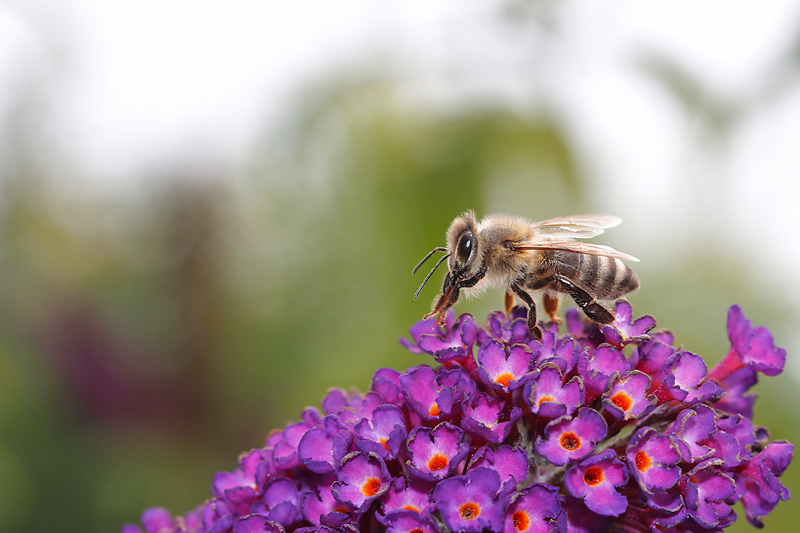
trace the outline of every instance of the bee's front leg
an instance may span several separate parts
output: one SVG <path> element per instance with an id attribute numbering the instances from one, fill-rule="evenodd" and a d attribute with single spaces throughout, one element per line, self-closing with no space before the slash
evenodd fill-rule
<path id="1" fill-rule="evenodd" d="M 528 309 L 527 326 L 532 337 L 536 340 L 541 340 L 542 336 L 542 333 L 536 322 L 537 322 L 537 316 L 535 303 L 529 294 L 525 291 L 515 282 L 510 285 L 511 290 L 521 298 L 524 303 L 528 305 Z"/>

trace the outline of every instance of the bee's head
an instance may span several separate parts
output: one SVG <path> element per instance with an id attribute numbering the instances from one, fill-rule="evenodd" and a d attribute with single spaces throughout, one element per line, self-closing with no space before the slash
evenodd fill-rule
<path id="1" fill-rule="evenodd" d="M 473 211 L 467 211 L 452 222 L 447 232 L 447 239 L 449 256 L 447 265 L 454 280 L 468 279 L 474 276 L 480 268 L 481 246 L 477 234 L 477 223 Z"/>

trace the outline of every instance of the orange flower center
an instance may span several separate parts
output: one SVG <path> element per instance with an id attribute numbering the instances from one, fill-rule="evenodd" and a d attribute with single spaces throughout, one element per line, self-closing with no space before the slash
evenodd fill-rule
<path id="1" fill-rule="evenodd" d="M 379 443 L 383 445 L 384 449 L 385 448 L 388 452 L 389 450 L 387 443 L 387 440 L 389 439 L 384 438 L 379 440 Z"/>
<path id="2" fill-rule="evenodd" d="M 560 439 L 560 443 L 563 448 L 569 451 L 573 451 L 581 447 L 581 440 L 575 433 L 571 432 L 566 432 L 561 435 Z"/>
<path id="3" fill-rule="evenodd" d="M 365 496 L 370 497 L 376 494 L 380 488 L 381 484 L 380 479 L 373 477 L 366 480 L 362 487 L 361 491 Z"/>
<path id="4" fill-rule="evenodd" d="M 545 395 L 545 396 L 540 397 L 540 398 L 537 403 L 537 406 L 541 406 L 543 402 L 552 402 L 555 400 L 550 396 Z"/>
<path id="5" fill-rule="evenodd" d="M 591 486 L 594 486 L 602 482 L 604 478 L 603 471 L 600 467 L 593 466 L 587 469 L 584 474 L 584 479 L 585 483 Z"/>
<path id="6" fill-rule="evenodd" d="M 415 507 L 411 505 L 407 505 L 402 507 L 402 510 L 407 510 L 416 512 L 419 514 L 420 514 L 420 510 Z"/>
<path id="7" fill-rule="evenodd" d="M 627 394 L 623 392 L 619 392 L 611 398 L 611 402 L 618 407 L 623 411 L 626 412 L 632 407 L 633 403 L 631 397 Z"/>
<path id="8" fill-rule="evenodd" d="M 438 406 L 439 405 L 435 403 L 430 407 L 429 411 L 429 415 L 433 417 L 438 416 L 442 413 L 441 412 Z"/>
<path id="9" fill-rule="evenodd" d="M 512 516 L 512 522 L 515 530 L 519 532 L 523 532 L 528 530 L 530 525 L 530 520 L 526 511 L 516 511 Z"/>
<path id="10" fill-rule="evenodd" d="M 430 471 L 435 471 L 442 470 L 448 466 L 448 460 L 446 456 L 442 454 L 436 454 L 429 460 L 427 465 Z"/>
<path id="11" fill-rule="evenodd" d="M 643 451 L 638 451 L 635 457 L 635 464 L 637 469 L 642 472 L 646 471 L 650 467 L 652 463 L 651 459 L 647 453 Z"/>
<path id="12" fill-rule="evenodd" d="M 510 381 L 514 379 L 513 375 L 510 373 L 504 373 L 499 375 L 495 377 L 495 382 L 507 388 Z"/>
<path id="13" fill-rule="evenodd" d="M 462 519 L 470 521 L 476 519 L 480 513 L 480 509 L 479 505 L 473 502 L 469 502 L 462 504 L 459 508 L 459 514 Z"/>

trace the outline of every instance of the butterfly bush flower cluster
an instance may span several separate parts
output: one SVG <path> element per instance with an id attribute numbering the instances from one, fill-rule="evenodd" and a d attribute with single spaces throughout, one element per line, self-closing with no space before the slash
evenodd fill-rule
<path id="1" fill-rule="evenodd" d="M 770 439 L 767 430 L 751 423 L 755 396 L 747 393 L 761 373 L 771 377 L 782 371 L 786 355 L 764 327 L 753 327 L 737 305 L 729 309 L 727 326 L 731 349 L 721 362 L 709 370 L 701 356 L 677 346 L 668 330 L 656 330 L 653 316 L 634 318 L 629 303 L 617 302 L 611 326 L 586 321 L 576 309 L 567 310 L 565 324 L 543 324 L 540 342 L 529 336 L 524 308 L 492 313 L 480 328 L 471 316 L 449 314 L 442 326 L 432 319 L 417 323 L 401 343 L 413 353 L 431 355 L 436 364 L 413 367 L 403 372 L 382 368 L 374 374 L 371 389 L 363 394 L 332 389 L 322 401 L 322 409 L 306 408 L 300 420 L 268 435 L 265 446 L 240 455 L 237 469 L 214 476 L 211 499 L 182 517 L 160 508 L 147 509 L 141 518 L 146 533 L 190 532 L 239 533 L 319 532 L 342 533 L 385 531 L 392 533 L 475 532 L 719 532 L 737 520 L 733 505 L 739 501 L 749 522 L 758 527 L 777 504 L 791 495 L 778 479 L 794 457 L 792 443 Z M 127 525 L 123 533 L 141 533 L 142 527 Z"/>

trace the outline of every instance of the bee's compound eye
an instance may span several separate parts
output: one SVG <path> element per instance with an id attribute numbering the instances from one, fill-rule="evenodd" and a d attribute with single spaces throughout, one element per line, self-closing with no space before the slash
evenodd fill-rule
<path id="1" fill-rule="evenodd" d="M 457 257 L 460 263 L 466 264 L 475 246 L 476 238 L 471 232 L 468 232 L 463 234 L 459 240 L 457 247 Z"/>

